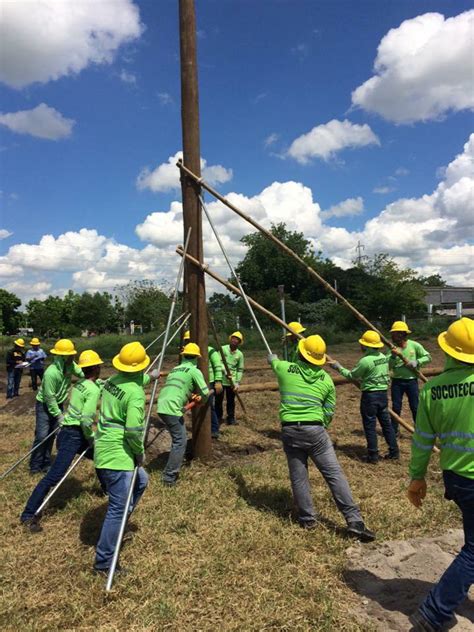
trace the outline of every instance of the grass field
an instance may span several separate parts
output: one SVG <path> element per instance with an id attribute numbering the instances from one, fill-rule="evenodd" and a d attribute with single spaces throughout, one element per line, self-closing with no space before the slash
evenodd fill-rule
<path id="1" fill-rule="evenodd" d="M 318 472 L 311 467 L 314 500 L 321 519 L 318 530 L 303 532 L 292 519 L 292 502 L 285 458 L 278 437 L 278 395 L 274 393 L 243 394 L 250 418 L 236 427 L 225 428 L 216 456 L 208 466 L 194 462 L 184 469 L 177 488 L 163 488 L 159 480 L 163 459 L 152 459 L 148 466 L 151 483 L 131 521 L 135 536 L 124 548 L 121 561 L 129 574 L 117 577 L 111 596 L 104 595 L 104 578 L 91 574 L 95 545 L 106 507 L 105 499 L 100 496 L 91 463 L 81 464 L 75 477 L 67 482 L 43 518 L 44 533 L 31 535 L 19 526 L 18 516 L 37 478 L 30 477 L 23 465 L 0 484 L 2 510 L 0 627 L 4 630 L 244 630 L 359 631 L 371 629 L 355 620 L 354 607 L 361 598 L 343 581 L 347 548 L 354 543 L 344 537 L 343 522 Z M 368 525 L 377 532 L 378 541 L 441 533 L 460 524 L 452 504 L 444 501 L 437 456 L 432 458 L 428 497 L 423 511 L 415 511 L 405 498 L 410 439 L 405 434 L 401 441 L 402 463 L 362 464 L 365 443 L 358 412 L 359 394 L 351 385 L 339 387 L 336 416 L 330 430 L 337 452 Z M 29 449 L 34 425 L 33 398 L 24 379 L 21 399 L 0 408 L 1 427 L 0 471 Z M 329 351 L 350 365 L 357 356 L 356 345 L 342 345 Z M 247 375 L 244 381 L 269 379 L 270 372 L 264 370 Z M 442 365 L 440 353 L 436 353 L 433 365 Z M 262 354 L 251 363 L 264 360 Z"/>

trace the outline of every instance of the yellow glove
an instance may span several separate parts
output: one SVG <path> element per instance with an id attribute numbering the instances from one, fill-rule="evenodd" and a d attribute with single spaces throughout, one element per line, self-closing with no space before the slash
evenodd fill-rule
<path id="1" fill-rule="evenodd" d="M 221 382 L 215 382 L 214 389 L 216 394 L 221 394 L 223 390 L 223 387 Z"/>
<path id="2" fill-rule="evenodd" d="M 407 491 L 407 495 L 410 502 L 417 508 L 421 508 L 424 499 L 426 495 L 427 485 L 425 479 L 419 480 L 413 480 L 411 481 Z"/>
<path id="3" fill-rule="evenodd" d="M 192 394 L 190 399 L 198 404 L 201 402 L 202 398 L 200 395 L 196 394 Z"/>

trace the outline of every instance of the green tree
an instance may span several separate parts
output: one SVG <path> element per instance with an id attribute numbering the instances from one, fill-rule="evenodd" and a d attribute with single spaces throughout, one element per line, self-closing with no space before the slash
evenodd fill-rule
<path id="1" fill-rule="evenodd" d="M 446 287 L 447 284 L 442 277 L 438 274 L 435 274 L 427 276 L 422 276 L 418 277 L 418 281 L 422 286 L 427 287 Z"/>
<path id="2" fill-rule="evenodd" d="M 12 334 L 16 332 L 18 328 L 20 320 L 20 316 L 18 309 L 21 304 L 21 300 L 14 294 L 3 289 L 0 289 L 0 333 Z"/>
<path id="3" fill-rule="evenodd" d="M 106 332 L 117 331 L 117 323 L 116 312 L 114 308 L 112 295 L 106 292 L 102 293 L 97 292 L 93 294 L 85 292 L 74 301 L 72 316 L 72 323 L 82 330 L 88 330 L 89 332 L 102 333 Z"/>
<path id="4" fill-rule="evenodd" d="M 144 331 L 155 330 L 164 328 L 170 307 L 171 302 L 170 298 L 165 291 L 152 281 L 145 280 L 141 281 L 131 281 L 126 285 L 116 289 L 120 295 L 125 306 L 125 320 L 128 324 L 132 319 L 136 324 L 141 324 Z"/>

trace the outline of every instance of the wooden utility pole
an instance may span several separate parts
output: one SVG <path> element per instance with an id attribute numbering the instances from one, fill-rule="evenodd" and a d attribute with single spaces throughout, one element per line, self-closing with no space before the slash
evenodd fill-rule
<path id="1" fill-rule="evenodd" d="M 180 53 L 181 59 L 181 107 L 183 146 L 183 163 L 197 175 L 201 175 L 200 160 L 199 103 L 196 40 L 196 21 L 194 0 L 179 0 Z M 199 345 L 202 354 L 199 364 L 207 382 L 208 376 L 208 330 L 204 272 L 191 264 L 187 263 L 185 270 L 186 305 L 191 313 L 190 326 L 191 340 Z M 190 226 L 192 229 L 188 252 L 202 263 L 203 259 L 202 220 L 199 198 L 200 186 L 181 170 L 181 180 L 185 237 Z M 209 406 L 193 409 L 192 433 L 193 437 L 193 453 L 195 457 L 205 459 L 211 455 L 211 431 Z"/>

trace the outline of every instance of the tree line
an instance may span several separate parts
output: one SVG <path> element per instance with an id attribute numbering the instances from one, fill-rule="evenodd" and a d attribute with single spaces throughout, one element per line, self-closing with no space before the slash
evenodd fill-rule
<path id="1" fill-rule="evenodd" d="M 15 334 L 19 327 L 31 327 L 38 336 L 75 336 L 86 330 L 91 333 L 120 332 L 133 321 L 146 332 L 164 328 L 170 305 L 170 291 L 164 285 L 143 279 L 115 288 L 114 292 L 76 293 L 70 289 L 64 297 L 48 296 L 45 300 L 31 299 L 20 312 L 21 300 L 13 293 L 0 288 L 0 333 Z M 303 233 L 288 230 L 283 222 L 272 227 L 272 232 L 330 283 L 337 286 L 340 293 L 353 303 L 355 307 L 370 319 L 386 324 L 402 314 L 412 317 L 421 316 L 427 312 L 423 298 L 426 286 L 442 287 L 447 285 L 439 275 L 420 277 L 412 269 L 400 267 L 389 255 L 382 253 L 369 257 L 362 257 L 347 269 L 343 269 L 314 249 Z M 354 316 L 345 308 L 334 301 L 323 288 L 310 279 L 305 271 L 260 233 L 252 233 L 242 238 L 248 252 L 236 268 L 245 291 L 269 310 L 280 314 L 280 300 L 278 286 L 284 285 L 286 321 L 301 319 L 303 323 L 320 324 L 330 323 L 336 328 L 351 329 L 356 325 Z M 243 328 L 251 325 L 244 301 L 223 293 L 214 293 L 207 302 L 211 314 L 221 329 L 235 326 L 237 316 Z"/>

